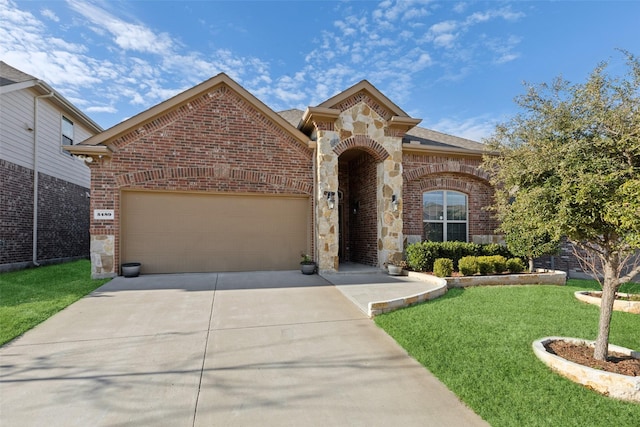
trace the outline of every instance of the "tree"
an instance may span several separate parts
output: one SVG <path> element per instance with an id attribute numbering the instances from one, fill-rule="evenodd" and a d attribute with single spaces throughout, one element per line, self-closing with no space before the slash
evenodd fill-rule
<path id="1" fill-rule="evenodd" d="M 624 76 L 611 76 L 607 63 L 598 64 L 584 84 L 572 84 L 559 77 L 550 84 L 528 85 L 526 93 L 515 99 L 522 110 L 509 121 L 496 127 L 495 134 L 486 142 L 494 155 L 485 155 L 484 166 L 489 172 L 496 191 L 496 211 L 508 239 L 530 244 L 537 251 L 547 243 L 557 241 L 563 236 L 598 262 L 599 270 L 597 277 L 603 289 L 598 332 L 594 354 L 595 359 L 606 360 L 608 353 L 609 331 L 615 294 L 621 285 L 640 273 L 640 267 L 632 255 L 640 249 L 640 60 L 625 50 L 626 66 Z M 519 237 L 508 237 L 511 232 L 521 233 Z"/>

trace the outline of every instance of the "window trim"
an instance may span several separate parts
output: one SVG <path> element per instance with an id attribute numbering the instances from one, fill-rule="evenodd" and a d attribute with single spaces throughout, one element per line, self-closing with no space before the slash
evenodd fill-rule
<path id="1" fill-rule="evenodd" d="M 434 190 L 424 191 L 421 196 L 421 207 L 423 219 L 422 220 L 423 225 L 422 238 L 426 239 L 424 232 L 425 223 L 429 223 L 442 224 L 442 232 L 443 242 L 449 241 L 447 234 L 447 224 L 465 224 L 465 242 L 469 242 L 469 195 L 465 193 L 456 190 L 436 189 Z M 443 216 L 443 220 L 428 220 L 424 219 L 424 198 L 425 194 L 436 193 L 441 191 L 443 196 L 442 202 Z M 458 194 L 464 196 L 465 200 L 465 220 L 448 220 L 448 193 Z"/>

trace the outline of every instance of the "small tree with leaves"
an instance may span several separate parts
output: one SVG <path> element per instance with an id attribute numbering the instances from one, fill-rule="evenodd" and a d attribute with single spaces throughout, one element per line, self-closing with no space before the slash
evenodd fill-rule
<path id="1" fill-rule="evenodd" d="M 623 52 L 626 57 L 626 74 L 621 77 L 609 75 L 606 62 L 597 66 L 584 84 L 572 84 L 559 77 L 549 85 L 528 86 L 527 92 L 515 100 L 523 111 L 504 124 L 498 126 L 494 135 L 487 141 L 489 149 L 496 155 L 485 155 L 484 166 L 490 173 L 496 190 L 496 210 L 504 232 L 519 245 L 531 245 L 533 255 L 564 236 L 598 262 L 599 270 L 597 276 L 603 289 L 599 325 L 594 354 L 595 359 L 606 360 L 608 353 L 609 331 L 615 294 L 621 285 L 640 273 L 640 266 L 632 261 L 640 246 L 640 60 L 629 52 Z"/>

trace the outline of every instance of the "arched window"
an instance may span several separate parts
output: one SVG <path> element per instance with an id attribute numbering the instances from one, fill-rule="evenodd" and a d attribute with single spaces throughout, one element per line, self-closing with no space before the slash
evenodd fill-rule
<path id="1" fill-rule="evenodd" d="M 423 192 L 423 228 L 424 232 L 423 236 L 424 240 L 435 241 L 467 241 L 468 227 L 468 205 L 467 196 L 463 193 L 455 191 L 443 190 Z"/>

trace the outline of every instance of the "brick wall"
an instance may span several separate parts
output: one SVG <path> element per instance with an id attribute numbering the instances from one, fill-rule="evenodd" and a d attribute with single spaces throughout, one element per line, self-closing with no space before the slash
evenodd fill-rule
<path id="1" fill-rule="evenodd" d="M 4 160 L 0 159 L 0 264 L 8 264 L 32 261 L 32 242 L 33 236 L 32 232 L 33 204 L 33 171 L 29 169 Z"/>
<path id="2" fill-rule="evenodd" d="M 40 173 L 39 178 L 38 221 L 38 248 L 37 257 L 40 261 L 89 256 L 89 201 L 86 188 Z M 32 262 L 33 216 L 33 171 L 0 159 L 0 265 Z"/>
<path id="3" fill-rule="evenodd" d="M 350 257 L 353 262 L 374 266 L 378 264 L 377 231 L 377 169 L 378 165 L 373 157 L 366 153 L 349 162 L 348 168 L 349 172 L 350 198 L 354 201 L 359 201 L 359 208 L 357 214 L 350 216 Z"/>
<path id="4" fill-rule="evenodd" d="M 482 171 L 478 170 L 481 160 L 472 158 L 405 154 L 403 158 L 404 175 L 405 179 L 403 189 L 403 234 L 408 235 L 423 235 L 422 206 L 422 194 L 427 191 L 438 190 L 453 190 L 465 193 L 468 197 L 468 229 L 469 241 L 475 235 L 493 235 L 498 225 L 492 214 L 485 209 L 492 204 L 493 191 Z"/>
<path id="5" fill-rule="evenodd" d="M 89 257 L 89 225 L 90 219 L 88 189 L 84 187 L 40 173 L 39 178 L 38 224 L 38 260 L 79 257 Z"/>
<path id="6" fill-rule="evenodd" d="M 112 159 L 102 159 L 91 164 L 92 174 L 92 209 L 115 209 L 115 221 L 91 220 L 91 235 L 115 235 L 115 266 L 119 265 L 119 249 L 120 189 L 130 189 L 277 194 L 313 194 L 312 150 L 302 144 L 226 86 L 220 86 L 159 118 L 110 142 L 115 150 Z"/>

